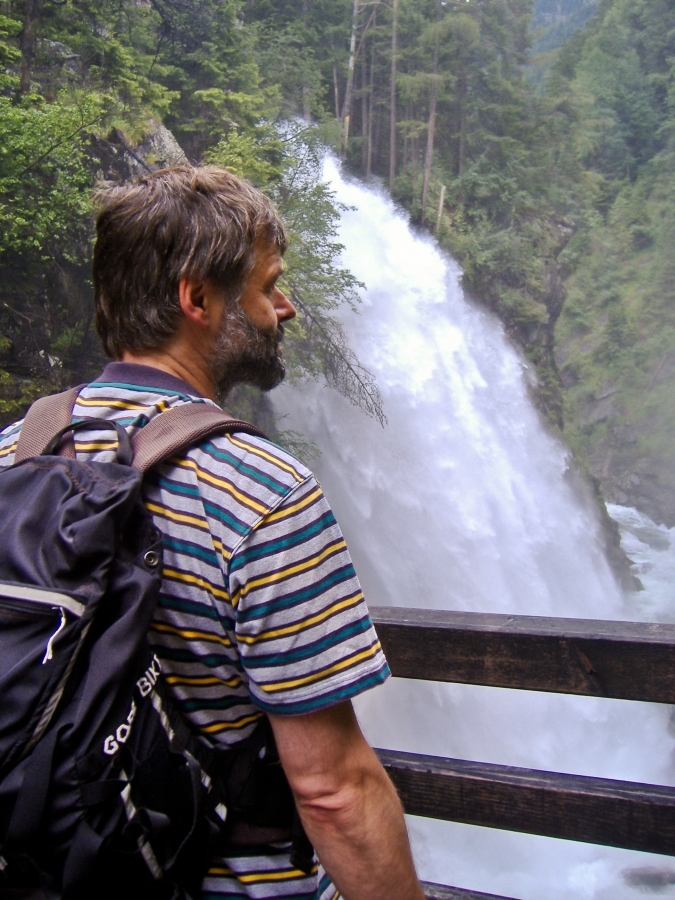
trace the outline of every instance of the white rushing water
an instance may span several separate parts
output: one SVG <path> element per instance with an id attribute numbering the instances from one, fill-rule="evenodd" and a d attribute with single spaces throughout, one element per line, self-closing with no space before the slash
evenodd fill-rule
<path id="1" fill-rule="evenodd" d="M 668 529 L 665 525 L 656 525 L 649 517 L 635 509 L 618 505 L 608 504 L 608 512 L 620 527 L 622 548 L 633 563 L 633 570 L 642 582 L 645 589 L 629 597 L 626 605 L 630 611 L 629 619 L 662 622 L 675 622 L 675 528 Z"/>
<path id="2" fill-rule="evenodd" d="M 313 466 L 343 529 L 369 604 L 592 618 L 631 618 L 601 552 L 594 515 L 575 492 L 565 449 L 542 426 L 526 392 L 526 368 L 493 318 L 464 299 L 458 265 L 441 253 L 430 238 L 415 235 L 404 217 L 382 193 L 345 180 L 330 159 L 324 172 L 341 202 L 353 208 L 342 215 L 340 238 L 345 247 L 342 261 L 366 286 L 359 316 L 346 309 L 341 317 L 354 351 L 377 378 L 389 423 L 384 429 L 327 387 L 317 383 L 278 389 L 273 398 L 285 426 L 303 433 L 322 450 Z M 672 753 L 675 741 L 668 731 L 669 708 L 654 705 L 392 679 L 356 702 L 368 740 L 376 746 L 512 765 L 665 784 L 675 783 Z M 420 873 L 424 879 L 527 900 L 630 900 L 649 890 L 675 896 L 675 866 L 662 857 L 411 817 L 409 825 Z"/>

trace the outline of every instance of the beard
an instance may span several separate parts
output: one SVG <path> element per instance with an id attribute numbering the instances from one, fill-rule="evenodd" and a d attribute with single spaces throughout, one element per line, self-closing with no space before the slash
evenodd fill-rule
<path id="1" fill-rule="evenodd" d="M 266 392 L 277 386 L 284 379 L 286 371 L 280 344 L 283 338 L 283 325 L 271 330 L 261 329 L 251 321 L 238 304 L 234 303 L 224 311 L 220 332 L 210 357 L 208 365 L 221 402 L 235 385 L 248 384 Z"/>

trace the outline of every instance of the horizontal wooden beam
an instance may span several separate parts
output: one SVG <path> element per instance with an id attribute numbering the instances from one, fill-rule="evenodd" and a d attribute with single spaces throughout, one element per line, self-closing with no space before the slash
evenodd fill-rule
<path id="1" fill-rule="evenodd" d="M 371 607 L 371 614 L 393 674 L 398 677 L 667 703 L 675 704 L 675 625 L 552 618 L 379 607 Z"/>
<path id="2" fill-rule="evenodd" d="M 462 889 L 424 882 L 422 884 L 426 900 L 509 900 L 509 898 Z"/>
<path id="3" fill-rule="evenodd" d="M 407 813 L 415 815 L 495 828 L 675 856 L 675 788 L 555 773 L 460 760 L 447 759 L 379 749 L 378 754 L 397 789 Z"/>

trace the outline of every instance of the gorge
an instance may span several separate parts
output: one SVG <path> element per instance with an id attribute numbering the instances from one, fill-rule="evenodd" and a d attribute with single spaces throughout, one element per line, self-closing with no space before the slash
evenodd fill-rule
<path id="1" fill-rule="evenodd" d="M 649 614 L 642 594 L 621 595 L 603 556 L 598 522 L 559 440 L 545 429 L 527 394 L 528 367 L 507 341 L 497 320 L 462 297 L 459 267 L 428 238 L 412 231 L 407 219 L 382 192 L 345 179 L 329 158 L 324 172 L 344 209 L 340 229 L 344 263 L 366 286 L 359 316 L 345 309 L 341 319 L 358 357 L 376 374 L 389 424 L 384 429 L 322 383 L 282 387 L 273 397 L 283 425 L 301 432 L 323 451 L 313 466 L 342 526 L 370 604 L 632 620 Z M 663 784 L 675 784 L 668 708 L 652 705 L 394 680 L 357 704 L 365 732 L 374 745 L 439 755 Z M 639 872 L 670 869 L 665 860 L 647 855 L 426 820 L 409 822 L 424 879 L 530 900 L 630 900 L 642 888 Z"/>

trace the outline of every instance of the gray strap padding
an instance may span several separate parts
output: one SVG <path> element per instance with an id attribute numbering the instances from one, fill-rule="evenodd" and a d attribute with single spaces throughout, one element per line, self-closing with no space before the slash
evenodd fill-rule
<path id="1" fill-rule="evenodd" d="M 165 411 L 154 418 L 136 434 L 132 440 L 134 455 L 133 466 L 143 472 L 160 462 L 198 443 L 209 436 L 229 432 L 242 431 L 265 438 L 265 434 L 250 423 L 233 418 L 222 411 L 208 404 L 189 402 Z"/>
<path id="2" fill-rule="evenodd" d="M 15 462 L 17 463 L 33 456 L 40 455 L 51 439 L 63 428 L 70 424 L 72 419 L 72 410 L 83 384 L 64 392 L 40 398 L 33 403 L 26 414 L 20 433 L 18 445 L 15 454 Z M 68 439 L 63 446 L 62 455 L 71 458 L 75 455 L 72 439 Z"/>

